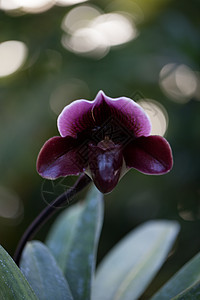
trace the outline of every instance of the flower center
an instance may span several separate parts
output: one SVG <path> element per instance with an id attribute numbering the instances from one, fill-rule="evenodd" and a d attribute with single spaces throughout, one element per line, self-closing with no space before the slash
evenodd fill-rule
<path id="1" fill-rule="evenodd" d="M 90 143 L 89 146 L 89 167 L 91 174 L 93 180 L 97 188 L 103 193 L 107 193 L 111 192 L 118 182 L 120 175 L 123 163 L 122 147 L 118 144 L 116 144 L 111 140 L 110 140 L 108 136 L 105 136 L 104 140 L 100 141 L 97 145 Z"/>

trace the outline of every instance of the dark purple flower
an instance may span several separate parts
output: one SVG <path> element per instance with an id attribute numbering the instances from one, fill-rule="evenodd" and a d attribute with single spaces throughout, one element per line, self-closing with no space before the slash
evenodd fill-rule
<path id="1" fill-rule="evenodd" d="M 103 193 L 107 193 L 113 190 L 121 177 L 129 168 L 134 168 L 143 173 L 148 174 L 162 174 L 166 173 L 172 168 L 173 162 L 171 149 L 167 141 L 162 136 L 150 136 L 151 126 L 150 120 L 142 108 L 131 99 L 124 97 L 113 99 L 106 96 L 101 90 L 97 95 L 94 101 L 78 100 L 65 107 L 58 118 L 58 129 L 61 136 L 57 136 L 50 139 L 43 146 L 38 156 L 37 165 L 38 172 L 42 177 L 50 179 L 55 179 L 59 177 L 71 175 L 77 175 L 84 172 L 92 178 L 97 188 Z"/>

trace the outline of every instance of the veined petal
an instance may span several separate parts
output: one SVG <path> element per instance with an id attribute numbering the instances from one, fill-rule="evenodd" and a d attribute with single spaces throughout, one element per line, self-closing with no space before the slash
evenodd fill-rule
<path id="1" fill-rule="evenodd" d="M 70 137 L 65 138 L 57 136 L 50 139 L 46 142 L 40 151 L 37 160 L 37 170 L 40 175 L 45 178 L 50 179 L 55 179 L 62 176 L 73 175 L 77 175 L 83 172 L 84 166 L 84 162 L 79 155 L 78 148 L 76 140 Z"/>
<path id="2" fill-rule="evenodd" d="M 90 128 L 94 127 L 94 122 L 91 111 L 95 100 L 93 101 L 88 101 L 83 99 L 81 100 L 77 100 L 66 106 L 61 113 L 58 118 L 58 119 L 57 123 L 59 132 L 62 137 L 70 136 L 76 138 L 78 133 Z"/>
<path id="3" fill-rule="evenodd" d="M 135 140 L 131 143 L 127 145 L 127 146 L 123 151 L 125 161 L 128 168 L 135 168 L 143 173 L 150 174 L 162 174 L 166 173 L 172 169 L 173 163 L 172 152 L 169 143 L 163 137 L 159 136 L 150 136 L 146 137 L 141 137 Z"/>
<path id="4" fill-rule="evenodd" d="M 117 125 L 122 127 L 122 132 L 127 131 L 127 135 L 132 134 L 136 138 L 142 136 L 149 136 L 151 131 L 151 123 L 149 118 L 141 106 L 139 106 L 136 102 L 131 99 L 126 97 L 113 98 L 107 97 L 101 90 L 97 95 L 95 99 L 94 105 L 92 109 L 92 114 L 94 118 L 97 125 L 102 126 L 110 122 L 114 121 Z"/>
<path id="5" fill-rule="evenodd" d="M 113 122 L 120 127 L 121 125 L 121 131 L 123 132 L 127 131 L 127 134 L 135 137 L 146 136 L 150 134 L 151 129 L 151 125 L 150 121 L 148 117 L 142 108 L 137 103 L 130 99 L 125 97 L 115 98 L 111 98 L 105 95 L 103 91 L 99 91 L 96 97 L 93 101 L 83 100 L 77 100 L 66 106 L 61 113 L 58 118 L 58 129 L 62 137 L 69 136 L 76 138 L 78 133 L 82 132 L 85 130 L 89 130 L 97 126 L 101 128 L 105 126 L 113 126 Z"/>

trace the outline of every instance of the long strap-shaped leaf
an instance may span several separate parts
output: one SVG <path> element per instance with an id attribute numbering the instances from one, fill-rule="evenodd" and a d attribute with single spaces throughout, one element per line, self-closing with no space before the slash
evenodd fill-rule
<path id="1" fill-rule="evenodd" d="M 95 283 L 93 287 L 92 300 L 131 300 L 138 299 L 145 290 L 154 277 L 156 273 L 160 268 L 165 260 L 172 245 L 177 235 L 179 228 L 177 223 L 169 221 L 152 221 L 144 224 L 129 234 L 118 244 L 110 252 L 103 260 L 98 268 Z"/>
<path id="2" fill-rule="evenodd" d="M 199 300 L 200 298 L 200 281 L 197 282 L 193 285 L 178 295 L 171 300 Z"/>
<path id="3" fill-rule="evenodd" d="M 192 286 L 197 282 L 200 281 L 200 253 L 199 253 L 181 268 L 164 286 L 150 299 L 153 300 L 161 300 L 159 299 L 166 300 L 170 299 Z M 200 289 L 199 291 L 199 297 L 200 295 Z"/>
<path id="4" fill-rule="evenodd" d="M 20 265 L 22 271 L 26 277 L 28 281 L 34 290 L 39 300 L 73 300 L 70 289 L 62 272 L 58 266 L 54 258 L 47 247 L 42 243 L 37 241 L 33 241 L 28 243 L 24 249 Z"/>
<path id="5" fill-rule="evenodd" d="M 89 300 L 90 298 L 92 281 L 94 273 L 96 261 L 96 252 L 103 220 L 103 206 L 102 195 L 94 186 L 88 194 L 84 203 L 75 205 L 62 214 L 57 220 L 53 226 L 48 236 L 46 243 L 55 257 L 59 265 L 62 269 L 69 284 L 74 299 L 79 300 Z"/>
<path id="6" fill-rule="evenodd" d="M 22 300 L 20 299 L 36 300 L 38 299 L 34 293 L 28 282 L 25 278 L 20 270 L 12 259 L 6 251 L 0 245 L 0 299 L 3 300 Z"/>

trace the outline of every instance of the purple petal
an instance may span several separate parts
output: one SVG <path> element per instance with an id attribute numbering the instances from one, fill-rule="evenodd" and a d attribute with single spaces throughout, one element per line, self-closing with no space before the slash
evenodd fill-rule
<path id="1" fill-rule="evenodd" d="M 97 126 L 103 127 L 106 122 L 114 119 L 118 125 L 123 127 L 123 132 L 125 127 L 125 129 L 131 132 L 132 135 L 136 137 L 145 136 L 149 136 L 151 129 L 151 124 L 149 118 L 141 107 L 131 99 L 124 97 L 114 99 L 107 96 L 102 92 L 104 91 L 99 91 L 94 101 L 88 101 L 83 99 L 72 102 L 71 104 L 65 107 L 61 113 L 58 118 L 58 129 L 62 137 L 69 136 L 76 138 L 77 134 L 85 130 L 89 130 Z"/>
<path id="2" fill-rule="evenodd" d="M 146 136 L 150 135 L 151 128 L 151 124 L 149 118 L 141 106 L 140 106 L 135 102 L 131 99 L 125 97 L 121 97 L 113 99 L 107 96 L 101 91 L 97 95 L 95 101 L 94 106 L 92 110 L 93 112 L 93 116 L 97 125 L 102 125 L 108 121 L 109 123 L 110 118 L 115 120 L 119 127 L 122 126 L 122 132 L 126 127 L 126 130 L 130 131 L 134 137 Z"/>
<path id="3" fill-rule="evenodd" d="M 46 142 L 40 151 L 37 161 L 37 170 L 40 175 L 45 178 L 51 179 L 55 179 L 62 176 L 73 175 L 77 175 L 84 171 L 84 163 L 80 156 L 78 152 L 77 141 L 70 137 L 63 138 L 61 137 L 53 137 Z"/>
<path id="4" fill-rule="evenodd" d="M 141 137 L 135 140 L 126 147 L 123 152 L 124 157 L 127 167 L 131 168 L 135 168 L 143 173 L 150 174 L 162 174 L 166 173 L 172 169 L 173 163 L 172 152 L 170 146 L 166 140 L 160 136 L 150 136 L 148 137 Z"/>
<path id="5" fill-rule="evenodd" d="M 77 100 L 66 106 L 61 113 L 58 118 L 58 129 L 62 137 L 70 136 L 75 138 L 77 137 L 77 133 L 81 132 L 86 129 L 90 129 L 90 128 L 94 127 L 94 122 L 91 111 L 94 103 L 94 101 L 81 100 Z"/>
<path id="6" fill-rule="evenodd" d="M 117 184 L 119 180 L 123 162 L 122 150 L 120 145 L 115 145 L 108 148 L 107 149 L 100 145 L 101 143 L 97 145 L 89 144 L 89 167 L 91 174 L 93 180 L 97 188 L 103 193 L 108 193 L 112 191 Z"/>

